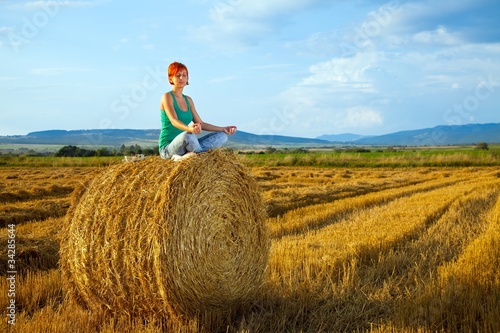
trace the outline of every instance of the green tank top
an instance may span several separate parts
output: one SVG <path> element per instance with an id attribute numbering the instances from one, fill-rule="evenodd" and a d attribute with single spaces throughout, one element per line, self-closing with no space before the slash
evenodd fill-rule
<path id="1" fill-rule="evenodd" d="M 166 110 L 161 110 L 161 130 L 159 140 L 159 148 L 161 149 L 171 143 L 173 139 L 183 131 L 174 126 L 170 121 L 165 111 Z M 183 96 L 189 109 L 186 111 L 181 110 L 172 91 L 170 93 L 172 96 L 174 109 L 178 119 L 187 126 L 193 120 L 193 116 L 188 98 L 184 94 Z"/>

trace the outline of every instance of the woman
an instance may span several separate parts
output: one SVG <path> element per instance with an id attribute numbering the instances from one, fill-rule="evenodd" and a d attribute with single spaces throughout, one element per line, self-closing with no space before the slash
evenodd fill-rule
<path id="1" fill-rule="evenodd" d="M 181 160 L 188 157 L 193 156 L 197 153 L 220 147 L 228 140 L 227 135 L 233 135 L 236 131 L 236 126 L 230 126 L 222 127 L 203 122 L 198 114 L 191 98 L 183 94 L 183 89 L 188 84 L 188 68 L 183 64 L 178 62 L 174 62 L 168 66 L 168 77 L 169 83 L 174 86 L 171 91 L 163 94 L 160 105 L 162 125 L 159 140 L 159 148 L 160 156 L 165 159 L 171 158 L 175 161 Z M 214 132 L 198 139 L 195 134 L 200 134 L 202 130 Z"/>

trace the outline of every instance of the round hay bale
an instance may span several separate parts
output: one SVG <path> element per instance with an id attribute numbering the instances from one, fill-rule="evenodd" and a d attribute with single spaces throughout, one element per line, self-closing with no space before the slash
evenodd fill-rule
<path id="1" fill-rule="evenodd" d="M 251 300 L 260 286 L 267 265 L 270 243 L 265 225 L 265 213 L 256 182 L 236 160 L 233 154 L 216 150 L 176 163 L 155 157 L 132 163 L 125 163 L 113 166 L 81 188 L 68 213 L 66 226 L 61 232 L 60 262 L 64 283 L 71 298 L 89 309 L 129 313 L 172 315 L 178 318 L 227 308 Z"/>

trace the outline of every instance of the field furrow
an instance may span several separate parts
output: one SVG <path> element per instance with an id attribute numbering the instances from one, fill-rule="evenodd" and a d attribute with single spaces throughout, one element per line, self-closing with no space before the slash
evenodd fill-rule
<path id="1" fill-rule="evenodd" d="M 277 238 L 289 235 L 298 234 L 308 231 L 322 228 L 335 223 L 346 217 L 356 210 L 363 209 L 379 205 L 385 204 L 402 197 L 412 196 L 417 193 L 431 191 L 439 188 L 452 186 L 459 182 L 459 180 L 446 180 L 436 180 L 418 184 L 414 184 L 407 186 L 397 187 L 378 191 L 358 196 L 350 197 L 332 202 L 318 205 L 312 205 L 293 210 L 282 216 L 268 219 L 269 226 L 271 237 Z"/>
<path id="2" fill-rule="evenodd" d="M 45 187 L 38 187 L 32 188 L 28 191 L 24 190 L 15 190 L 11 192 L 0 192 L 0 204 L 4 203 L 12 203 L 24 201 L 29 201 L 42 199 L 46 199 L 51 197 L 56 198 L 65 197 L 72 193 L 75 187 L 69 186 L 52 185 Z"/>
<path id="3" fill-rule="evenodd" d="M 431 256 L 428 265 L 428 271 L 432 271 L 432 278 L 418 279 L 410 295 L 400 300 L 394 317 L 401 327 L 411 327 L 429 331 L 436 331 L 442 328 L 453 331 L 457 327 L 466 327 L 469 332 L 500 332 L 500 276 L 499 272 L 500 262 L 500 198 L 496 195 L 496 205 L 491 209 L 478 212 L 479 203 L 462 208 L 464 216 L 455 220 L 456 224 L 463 225 L 461 229 L 454 232 L 441 232 L 443 247 L 448 248 L 457 248 L 457 255 L 453 256 L 453 260 L 441 261 L 433 261 Z M 455 246 L 449 246 L 448 242 L 456 242 Z M 490 199 L 487 206 L 491 206 Z"/>
<path id="4" fill-rule="evenodd" d="M 0 227 L 5 227 L 10 224 L 16 224 L 38 220 L 43 220 L 52 217 L 60 217 L 65 215 L 70 205 L 70 199 L 66 197 L 62 198 L 50 199 L 44 199 L 0 205 Z"/>
<path id="5" fill-rule="evenodd" d="M 88 177 L 99 171 L 97 168 L 0 168 L 0 204 L 12 203 L 45 199 L 52 198 L 61 198 L 69 196 L 76 186 L 84 181 Z"/>
<path id="6" fill-rule="evenodd" d="M 373 171 L 359 170 L 343 170 L 331 171 L 317 170 L 299 171 L 295 169 L 289 170 L 281 170 L 274 168 L 263 168 L 252 171 L 261 181 L 262 192 L 266 203 L 269 218 L 280 216 L 292 210 L 312 205 L 327 203 L 340 199 L 362 195 L 383 190 L 419 184 L 437 178 L 447 178 L 451 174 L 441 173 L 436 177 L 435 171 L 423 169 L 417 172 L 406 172 L 390 170 L 377 170 Z"/>
<path id="7" fill-rule="evenodd" d="M 418 319 L 410 322 L 402 319 L 415 318 L 409 314 L 419 314 L 420 309 L 414 301 L 418 294 L 436 279 L 438 267 L 457 258 L 469 244 L 487 229 L 486 216 L 498 198 L 500 182 L 484 182 L 473 185 L 469 182 L 397 199 L 387 205 L 360 210 L 348 218 L 334 225 L 300 235 L 284 237 L 273 241 L 268 283 L 270 302 L 279 303 L 277 311 L 301 313 L 297 326 L 304 327 L 304 323 L 324 313 L 330 314 L 322 318 L 323 325 L 334 331 L 360 330 L 360 326 L 351 323 L 366 322 L 365 330 L 370 331 L 370 322 L 390 322 L 391 327 L 395 327 L 395 322 L 401 319 L 401 327 L 426 330 L 431 328 L 417 325 Z M 421 322 L 428 323 L 433 321 L 432 316 L 426 316 Z M 311 327 L 310 333 L 321 330 L 321 326 Z M 425 299 L 432 299 L 431 294 Z"/>
<path id="8" fill-rule="evenodd" d="M 360 259 L 356 269 L 356 286 L 370 299 L 385 296 L 387 304 L 392 304 L 386 315 L 387 319 L 393 321 L 399 321 L 401 326 L 418 328 L 419 323 L 430 322 L 429 313 L 420 312 L 427 307 L 417 301 L 428 288 L 437 282 L 439 267 L 453 262 L 462 255 L 463 251 L 478 238 L 483 236 L 488 226 L 487 216 L 497 200 L 499 195 L 499 186 L 492 186 L 478 187 L 474 191 L 459 198 L 450 207 L 439 219 L 416 235 L 409 241 L 379 253 L 377 258 Z"/>
<path id="9" fill-rule="evenodd" d="M 337 223 L 326 226 L 319 230 L 305 231 L 299 235 L 287 236 L 273 242 L 270 268 L 277 267 L 276 271 L 270 270 L 271 276 L 280 277 L 281 282 L 287 281 L 292 276 L 304 276 L 304 266 L 295 264 L 305 257 L 309 261 L 320 258 L 329 269 L 338 267 L 354 258 L 370 256 L 376 258 L 381 251 L 404 243 L 436 221 L 450 206 L 455 200 L 471 191 L 471 187 L 476 188 L 486 185 L 473 181 L 476 185 L 472 186 L 470 182 L 463 182 L 448 186 L 436 188 L 422 192 L 415 192 L 410 196 L 402 196 L 386 204 L 383 200 L 378 202 L 382 205 L 360 207 L 344 219 L 340 219 Z M 273 260 L 280 264 L 273 265 Z M 349 205 L 343 209 L 351 209 Z M 310 218 L 307 214 L 302 218 Z M 338 209 L 340 215 L 343 210 Z"/>

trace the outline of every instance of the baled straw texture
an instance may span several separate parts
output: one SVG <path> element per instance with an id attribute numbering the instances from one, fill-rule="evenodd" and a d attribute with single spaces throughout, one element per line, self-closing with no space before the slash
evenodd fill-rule
<path id="1" fill-rule="evenodd" d="M 64 280 L 70 296 L 79 303 L 90 309 L 117 312 L 164 315 L 179 318 L 222 309 L 250 300 L 260 286 L 267 263 L 270 243 L 264 223 L 265 213 L 256 182 L 236 160 L 234 155 L 216 150 L 176 163 L 155 157 L 136 162 L 117 165 L 95 178 L 81 190 L 67 216 L 67 225 L 61 233 L 61 257 L 60 262 Z"/>

